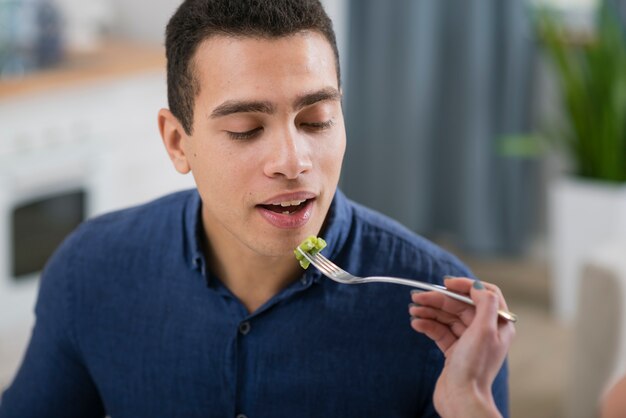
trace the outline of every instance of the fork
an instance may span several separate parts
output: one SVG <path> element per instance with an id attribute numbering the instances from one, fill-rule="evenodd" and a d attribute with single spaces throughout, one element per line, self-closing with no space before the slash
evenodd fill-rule
<path id="1" fill-rule="evenodd" d="M 432 284 L 410 279 L 382 276 L 377 276 L 361 277 L 355 276 L 345 271 L 321 254 L 317 253 L 312 255 L 298 247 L 298 251 L 312 264 L 327 277 L 334 281 L 345 284 L 356 284 L 378 282 L 392 283 L 404 285 L 419 289 L 422 291 L 433 291 L 441 293 L 470 305 L 474 305 L 474 302 L 468 297 L 451 291 L 440 285 Z M 500 309 L 498 311 L 499 316 L 511 322 L 517 322 L 517 315 L 511 312 Z"/>

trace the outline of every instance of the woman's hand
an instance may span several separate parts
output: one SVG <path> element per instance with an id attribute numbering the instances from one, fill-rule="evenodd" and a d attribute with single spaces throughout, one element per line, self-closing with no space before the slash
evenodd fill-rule
<path id="1" fill-rule="evenodd" d="M 411 326 L 417 331 L 425 334 L 435 342 L 445 355 L 445 365 L 435 387 L 434 406 L 442 417 L 500 417 L 491 392 L 492 384 L 504 361 L 515 333 L 514 325 L 510 322 L 498 317 L 497 309 L 508 309 L 500 290 L 494 285 L 465 278 L 447 278 L 444 284 L 450 290 L 463 294 L 468 294 L 475 303 L 475 307 L 435 292 L 412 292 L 412 303 L 409 307 L 409 312 L 412 317 Z"/>

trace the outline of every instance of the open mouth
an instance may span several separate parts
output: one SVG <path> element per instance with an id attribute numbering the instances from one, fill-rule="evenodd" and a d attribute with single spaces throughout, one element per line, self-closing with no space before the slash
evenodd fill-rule
<path id="1" fill-rule="evenodd" d="M 307 206 L 308 203 L 312 201 L 312 199 L 305 199 L 301 200 L 293 200 L 289 201 L 277 202 L 265 205 L 258 205 L 265 209 L 279 214 L 286 215 L 291 215 L 298 212 Z"/>

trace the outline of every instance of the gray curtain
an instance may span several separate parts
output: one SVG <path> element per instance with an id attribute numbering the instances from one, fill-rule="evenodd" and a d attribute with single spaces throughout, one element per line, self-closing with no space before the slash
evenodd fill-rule
<path id="1" fill-rule="evenodd" d="M 524 251 L 537 223 L 538 165 L 536 161 L 506 158 L 499 154 L 498 142 L 504 134 L 526 132 L 531 126 L 531 96 L 535 51 L 525 0 L 352 0 L 349 7 L 349 32 L 346 47 L 348 66 L 344 79 L 346 124 L 348 135 L 348 145 L 341 186 L 348 196 L 391 216 L 417 232 L 432 238 L 451 238 L 466 250 L 480 254 L 513 254 Z"/>

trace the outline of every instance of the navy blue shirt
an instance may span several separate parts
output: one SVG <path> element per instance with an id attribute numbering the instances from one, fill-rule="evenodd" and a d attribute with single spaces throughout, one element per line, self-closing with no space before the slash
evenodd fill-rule
<path id="1" fill-rule="evenodd" d="M 432 401 L 433 387 L 443 365 L 443 355 L 432 341 L 410 328 L 407 306 L 410 301 L 410 288 L 392 284 L 341 285 L 324 278 L 313 268 L 251 314 L 208 268 L 202 250 L 201 201 L 196 189 L 169 195 L 148 204 L 85 221 L 61 246 L 43 272 L 36 310 L 36 323 L 23 363 L 12 385 L 5 391 L 0 406 L 0 418 L 88 417 L 136 418 L 281 417 L 437 417 Z M 352 202 L 337 191 L 323 236 L 329 242 L 324 254 L 355 275 L 390 275 L 440 283 L 444 275 L 467 276 L 471 273 L 456 258 L 393 221 Z M 504 366 L 492 388 L 499 409 L 508 416 L 507 370 Z"/>

